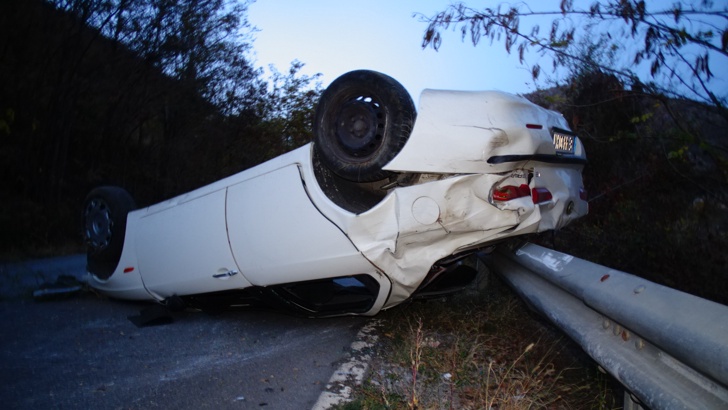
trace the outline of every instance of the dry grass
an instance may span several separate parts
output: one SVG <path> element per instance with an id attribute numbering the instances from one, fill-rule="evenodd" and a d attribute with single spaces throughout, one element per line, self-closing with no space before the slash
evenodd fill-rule
<path id="1" fill-rule="evenodd" d="M 613 409 L 617 401 L 610 382 L 573 342 L 529 314 L 523 303 L 499 281 L 493 282 L 486 292 L 468 292 L 446 299 L 418 302 L 381 314 L 381 342 L 368 378 L 356 393 L 354 402 L 342 407 L 348 409 Z"/>

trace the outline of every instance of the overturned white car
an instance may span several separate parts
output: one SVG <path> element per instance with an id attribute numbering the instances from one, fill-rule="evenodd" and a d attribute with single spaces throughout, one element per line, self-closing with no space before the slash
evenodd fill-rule
<path id="1" fill-rule="evenodd" d="M 346 314 L 373 315 L 419 294 L 437 293 L 458 287 L 473 277 L 474 271 L 463 263 L 466 257 L 505 238 L 559 228 L 589 212 L 581 174 L 586 158 L 582 144 L 559 114 L 534 105 L 523 98 L 499 92 L 423 91 L 417 115 L 409 95 L 396 80 L 377 72 L 362 70 L 343 74 L 324 91 L 316 112 L 314 142 L 257 166 L 159 204 L 133 211 L 134 201 L 121 187 L 99 187 L 88 195 L 84 211 L 90 285 L 111 297 L 154 300 L 169 305 L 203 308 L 263 304 L 274 307 L 286 307 L 311 316 Z"/>

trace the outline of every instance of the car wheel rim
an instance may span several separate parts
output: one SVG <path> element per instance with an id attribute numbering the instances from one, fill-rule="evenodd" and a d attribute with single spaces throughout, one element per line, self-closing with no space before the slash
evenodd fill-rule
<path id="1" fill-rule="evenodd" d="M 360 96 L 345 103 L 339 111 L 336 118 L 336 130 L 337 140 L 342 150 L 348 155 L 355 158 L 366 158 L 378 150 L 382 145 L 385 126 L 385 115 L 382 105 L 369 96 Z"/>
<path id="2" fill-rule="evenodd" d="M 85 237 L 87 245 L 97 251 L 105 249 L 110 243 L 113 225 L 110 210 L 106 203 L 99 199 L 93 199 L 88 204 L 85 213 Z"/>

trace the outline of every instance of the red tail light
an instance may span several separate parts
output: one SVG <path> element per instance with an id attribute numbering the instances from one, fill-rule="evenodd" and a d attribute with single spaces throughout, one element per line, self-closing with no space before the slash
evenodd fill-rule
<path id="1" fill-rule="evenodd" d="M 551 193 L 548 189 L 542 187 L 530 189 L 528 185 L 522 184 L 519 186 L 505 186 L 497 188 L 493 191 L 493 200 L 498 201 L 508 201 L 519 198 L 531 196 L 532 200 L 534 204 L 540 204 L 552 200 L 553 197 Z"/>
<path id="2" fill-rule="evenodd" d="M 531 192 L 532 199 L 534 204 L 539 204 L 545 202 L 550 201 L 553 197 L 551 193 L 548 189 L 540 187 L 542 188 L 534 188 Z"/>
<path id="3" fill-rule="evenodd" d="M 531 192 L 529 186 L 525 184 L 521 184 L 520 186 L 507 186 L 496 188 L 493 192 L 493 200 L 498 201 L 507 201 L 531 195 Z"/>
<path id="4" fill-rule="evenodd" d="M 587 192 L 585 188 L 581 187 L 579 191 L 579 198 L 587 202 L 588 198 Z"/>

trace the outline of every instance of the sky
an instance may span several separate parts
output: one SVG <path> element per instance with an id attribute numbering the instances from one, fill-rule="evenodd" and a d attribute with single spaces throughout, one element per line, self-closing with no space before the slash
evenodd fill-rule
<path id="1" fill-rule="evenodd" d="M 542 78 L 551 75 L 551 61 L 534 53 L 526 56 L 526 65 L 520 64 L 516 50 L 512 56 L 506 52 L 503 41 L 482 40 L 476 48 L 467 36 L 462 42 L 460 32 L 446 31 L 439 51 L 422 47 L 423 36 L 428 24 L 412 16 L 415 12 L 428 17 L 446 9 L 453 0 L 257 0 L 248 8 L 248 21 L 258 29 L 253 43 L 256 65 L 266 69 L 272 63 L 281 72 L 286 72 L 292 61 L 296 59 L 306 64 L 302 72 L 308 75 L 322 73 L 321 83 L 325 87 L 340 75 L 352 70 L 365 69 L 380 71 L 397 79 L 409 92 L 416 105 L 422 90 L 426 88 L 460 90 L 497 90 L 520 94 L 536 90 L 529 68 L 535 62 L 543 67 L 539 86 L 547 86 Z M 528 2 L 534 10 L 558 10 L 560 0 L 539 0 Z M 716 77 L 712 80 L 720 95 L 728 95 L 728 81 L 712 63 Z M 505 3 L 501 0 L 478 1 L 471 0 L 466 3 L 474 8 L 493 7 Z M 532 22 L 540 25 L 544 36 L 550 28 L 551 18 L 536 22 L 533 18 L 522 21 L 522 27 L 531 27 Z M 648 7 L 658 9 L 669 8 L 674 0 L 651 0 Z M 574 0 L 577 7 L 587 8 L 594 0 Z M 645 65 L 638 73 L 649 81 L 649 66 Z M 728 0 L 716 0 L 717 5 L 728 4 Z M 720 65 L 726 61 L 710 59 Z"/>
<path id="2" fill-rule="evenodd" d="M 309 74 L 322 73 L 321 83 L 325 87 L 340 75 L 356 69 L 369 69 L 382 72 L 398 80 L 409 92 L 416 104 L 422 90 L 426 88 L 461 90 L 499 90 L 514 93 L 524 93 L 535 90 L 529 69 L 519 64 L 518 55 L 508 55 L 502 42 L 494 42 L 492 47 L 484 40 L 477 48 L 467 39 L 462 43 L 459 33 L 448 33 L 439 51 L 422 47 L 423 34 L 427 26 L 412 15 L 416 12 L 429 16 L 448 7 L 448 0 L 258 0 L 248 7 L 248 21 L 258 29 L 253 44 L 257 65 L 264 68 L 273 63 L 279 71 L 287 70 L 292 60 L 297 59 L 306 64 L 302 73 Z"/>

